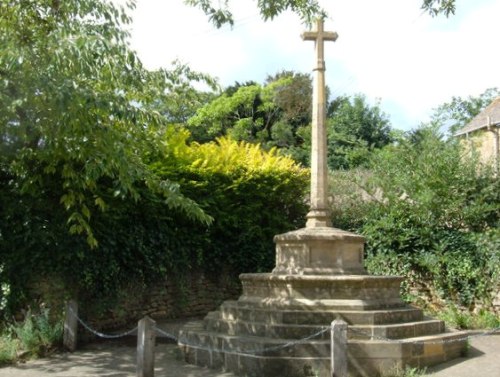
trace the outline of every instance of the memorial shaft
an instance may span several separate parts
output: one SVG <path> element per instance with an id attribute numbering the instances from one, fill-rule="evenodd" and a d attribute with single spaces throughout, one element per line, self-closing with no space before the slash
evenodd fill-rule
<path id="1" fill-rule="evenodd" d="M 316 65 L 314 69 L 312 119 L 311 162 L 311 183 L 310 210 L 307 216 L 306 228 L 327 227 L 331 226 L 330 210 L 328 203 L 328 178 L 327 155 L 326 118 L 326 97 L 325 76 L 324 47 L 324 41 L 335 41 L 338 37 L 336 33 L 323 31 L 323 20 L 318 19 L 316 25 L 316 31 L 304 32 L 302 35 L 303 40 L 311 40 L 315 41 L 316 55 Z"/>

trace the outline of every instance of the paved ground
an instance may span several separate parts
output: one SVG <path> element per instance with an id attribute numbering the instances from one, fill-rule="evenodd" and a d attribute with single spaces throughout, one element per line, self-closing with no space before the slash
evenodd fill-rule
<path id="1" fill-rule="evenodd" d="M 114 377 L 136 377 L 135 358 L 136 358 L 134 341 L 128 342 L 107 341 L 91 344 L 72 354 L 68 353 L 58 354 L 46 359 L 34 360 L 14 367 L 0 368 L 0 377 L 91 377 L 95 376 Z M 500 377 L 500 332 L 494 335 L 473 338 L 471 342 L 471 349 L 467 358 L 458 359 L 428 370 L 428 377 Z M 186 364 L 181 360 L 176 344 L 167 344 L 161 343 L 156 346 L 155 371 L 155 376 L 174 377 L 235 377 L 230 373 L 219 372 Z M 174 328 L 179 325 L 175 323 Z"/>
<path id="2" fill-rule="evenodd" d="M 466 358 L 460 358 L 437 366 L 428 370 L 428 376 L 437 377 L 500 377 L 500 332 L 497 331 L 494 335 L 475 337 L 471 338 L 471 347 Z"/>
<path id="3" fill-rule="evenodd" d="M 113 342 L 94 344 L 72 354 L 67 353 L 54 356 L 48 359 L 42 359 L 28 362 L 14 367 L 0 368 L 0 377 L 93 377 L 97 376 L 112 377 L 136 377 L 135 363 L 136 359 L 135 347 Z M 177 346 L 173 344 L 159 344 L 155 351 L 155 376 L 170 377 L 233 377 L 233 374 L 219 372 L 186 364 L 179 358 Z"/>

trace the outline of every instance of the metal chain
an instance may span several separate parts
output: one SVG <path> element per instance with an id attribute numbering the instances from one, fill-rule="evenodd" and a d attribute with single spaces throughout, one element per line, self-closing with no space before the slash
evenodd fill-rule
<path id="1" fill-rule="evenodd" d="M 201 346 L 197 344 L 190 344 L 185 340 L 178 339 L 178 342 L 186 346 L 204 350 L 209 351 L 223 353 L 231 354 L 254 355 L 262 354 L 263 353 L 291 347 L 295 345 L 304 343 L 328 331 L 330 331 L 331 327 L 322 327 L 321 330 L 306 337 L 295 341 L 291 341 L 284 344 L 279 345 L 257 350 L 251 350 L 231 349 L 224 348 L 222 349 L 216 348 L 212 348 Z"/>
<path id="2" fill-rule="evenodd" d="M 286 348 L 301 344 L 326 332 L 330 331 L 331 327 L 321 327 L 321 330 L 304 338 L 295 341 L 291 341 L 283 344 L 258 350 L 245 351 L 240 349 L 234 350 L 211 348 L 203 347 L 196 344 L 190 344 L 186 341 L 180 339 L 174 335 L 165 331 L 158 327 L 155 327 L 156 332 L 183 345 L 209 351 L 255 355 Z M 433 341 L 419 340 L 411 342 L 403 339 L 391 339 L 386 337 L 373 335 L 363 331 L 350 327 L 348 331 L 368 337 L 371 339 L 380 340 L 393 343 L 437 344 L 443 344 L 492 335 L 500 331 L 500 327 L 477 334 L 446 340 L 439 340 Z M 99 337 L 107 339 L 115 339 L 131 335 L 138 330 L 137 326 L 132 329 L 122 333 L 116 334 L 104 334 L 93 329 L 88 325 L 69 307 L 69 311 L 86 330 Z"/>
<path id="3" fill-rule="evenodd" d="M 427 344 L 445 344 L 460 341 L 469 340 L 475 338 L 487 336 L 492 335 L 500 331 L 500 327 L 493 329 L 489 331 L 482 332 L 478 334 L 468 335 L 462 337 L 449 339 L 450 340 L 442 340 L 430 341 L 424 340 L 410 341 L 402 339 L 391 339 L 386 337 L 373 335 L 363 331 L 355 329 L 351 327 L 349 331 L 368 337 L 375 340 L 380 340 L 393 343 L 404 343 Z M 445 334 L 451 334 L 450 332 Z"/>
<path id="4" fill-rule="evenodd" d="M 185 340 L 177 339 L 177 341 L 183 345 L 207 351 L 218 352 L 232 354 L 255 355 L 286 348 L 303 343 L 327 331 L 330 331 L 331 327 L 327 327 L 305 338 L 280 345 L 252 351 L 237 349 L 222 349 L 206 347 L 196 344 L 191 344 Z M 443 344 L 472 339 L 473 338 L 488 336 L 500 331 L 500 327 L 495 329 L 477 334 L 467 336 L 459 338 L 454 338 L 449 340 L 427 341 L 423 340 L 410 342 L 406 340 L 394 339 L 378 336 L 372 336 L 360 330 L 352 329 L 350 330 L 356 333 L 371 337 L 372 339 L 381 340 L 388 342 L 397 343 L 431 344 Z M 175 337 L 171 336 L 174 340 Z"/>
<path id="5" fill-rule="evenodd" d="M 138 327 L 137 326 L 130 330 L 123 333 L 115 334 L 105 334 L 97 331 L 93 329 L 88 325 L 73 311 L 71 307 L 69 307 L 69 311 L 86 330 L 99 337 L 106 339 L 115 339 L 131 335 L 137 331 Z"/>
<path id="6" fill-rule="evenodd" d="M 159 327 L 155 327 L 156 332 L 157 332 L 165 337 L 166 337 L 173 340 L 177 342 L 178 340 L 178 339 L 175 335 L 169 334 L 171 333 L 166 332 L 160 328 Z"/>

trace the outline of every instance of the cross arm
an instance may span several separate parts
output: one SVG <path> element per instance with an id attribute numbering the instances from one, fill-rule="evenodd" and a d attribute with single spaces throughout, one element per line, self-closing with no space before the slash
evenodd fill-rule
<path id="1" fill-rule="evenodd" d="M 321 38 L 322 40 L 327 41 L 336 41 L 339 35 L 335 32 L 322 32 L 320 33 L 316 31 L 306 31 L 301 34 L 302 39 L 305 40 L 311 40 L 316 41 Z"/>

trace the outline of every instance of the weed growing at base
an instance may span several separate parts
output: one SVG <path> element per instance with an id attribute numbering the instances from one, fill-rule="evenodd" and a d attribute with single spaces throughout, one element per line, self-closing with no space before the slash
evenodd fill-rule
<path id="1" fill-rule="evenodd" d="M 63 328 L 62 321 L 57 319 L 51 319 L 49 313 L 49 309 L 43 309 L 37 313 L 27 312 L 23 321 L 14 323 L 10 325 L 5 326 L 0 335 L 0 365 L 4 365 L 13 363 L 22 357 L 35 358 L 43 356 L 58 348 L 62 342 Z"/>

